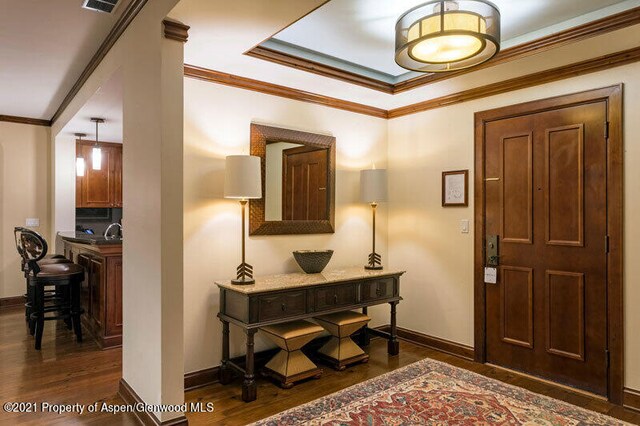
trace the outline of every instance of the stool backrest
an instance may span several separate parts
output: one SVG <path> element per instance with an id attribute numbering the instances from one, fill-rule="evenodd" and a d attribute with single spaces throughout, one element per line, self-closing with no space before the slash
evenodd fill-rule
<path id="1" fill-rule="evenodd" d="M 16 243 L 16 248 L 22 259 L 23 270 L 26 270 L 27 264 L 30 269 L 38 269 L 34 272 L 39 272 L 39 268 L 37 268 L 36 262 L 40 260 L 46 256 L 48 250 L 48 246 L 46 240 L 41 235 L 34 231 L 23 227 L 14 227 L 14 235 Z"/>

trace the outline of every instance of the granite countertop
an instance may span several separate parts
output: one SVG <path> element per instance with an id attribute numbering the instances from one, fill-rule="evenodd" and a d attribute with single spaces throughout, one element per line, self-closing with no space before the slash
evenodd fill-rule
<path id="1" fill-rule="evenodd" d="M 122 245 L 122 238 L 117 237 L 115 238 L 108 238 L 108 239 L 101 235 L 89 234 L 82 232 L 59 232 L 58 235 L 64 240 L 71 242 L 83 244 L 100 245 Z"/>
<path id="2" fill-rule="evenodd" d="M 397 275 L 402 275 L 406 271 L 398 270 L 365 270 L 362 266 L 358 267 L 339 268 L 328 270 L 318 274 L 307 274 L 302 272 L 264 276 L 255 278 L 255 284 L 249 285 L 233 285 L 230 280 L 224 281 L 215 281 L 217 286 L 245 294 L 259 293 L 294 288 L 304 286 L 310 286 L 349 281 L 359 279 L 364 279 L 382 277 Z"/>

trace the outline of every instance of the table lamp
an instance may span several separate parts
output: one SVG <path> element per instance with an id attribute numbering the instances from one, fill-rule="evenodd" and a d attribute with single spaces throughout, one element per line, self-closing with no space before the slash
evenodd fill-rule
<path id="1" fill-rule="evenodd" d="M 364 268 L 370 270 L 379 270 L 383 269 L 381 261 L 381 255 L 376 253 L 375 240 L 376 209 L 379 202 L 387 201 L 387 171 L 384 169 L 374 169 L 361 170 L 360 177 L 360 192 L 362 201 L 370 204 L 372 208 L 373 225 L 372 244 L 372 251 L 368 258 L 368 263 Z"/>
<path id="2" fill-rule="evenodd" d="M 261 173 L 261 158 L 256 156 L 244 155 L 226 156 L 226 161 L 224 187 L 224 198 L 237 199 L 240 201 L 242 213 L 242 262 L 237 268 L 237 278 L 231 281 L 233 284 L 246 285 L 254 283 L 253 274 L 253 267 L 249 264 L 245 262 L 245 212 L 248 199 L 258 199 L 262 197 Z"/>

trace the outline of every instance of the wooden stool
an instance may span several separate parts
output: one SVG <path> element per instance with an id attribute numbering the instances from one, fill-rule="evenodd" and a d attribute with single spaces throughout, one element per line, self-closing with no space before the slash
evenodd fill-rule
<path id="1" fill-rule="evenodd" d="M 318 378 L 321 376 L 322 372 L 300 349 L 324 331 L 321 327 L 308 321 L 300 320 L 286 323 L 269 326 L 260 328 L 269 338 L 281 348 L 281 351 L 272 358 L 265 366 L 265 374 L 274 378 L 278 381 L 281 387 L 288 389 L 292 387 L 295 382 L 311 377 Z"/>
<path id="2" fill-rule="evenodd" d="M 369 356 L 361 348 L 354 343 L 350 336 L 369 322 L 370 318 L 363 314 L 351 311 L 345 311 L 313 318 L 332 335 L 331 339 L 319 350 L 318 355 L 330 363 L 338 370 L 344 370 L 347 365 L 358 362 L 368 362 Z"/>

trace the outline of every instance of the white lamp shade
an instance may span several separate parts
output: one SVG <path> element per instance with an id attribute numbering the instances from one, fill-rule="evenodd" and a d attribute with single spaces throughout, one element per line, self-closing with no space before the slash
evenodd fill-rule
<path id="1" fill-rule="evenodd" d="M 361 170 L 360 175 L 360 193 L 362 202 L 369 203 L 387 201 L 387 197 L 388 193 L 387 188 L 387 169 L 368 169 L 366 170 Z"/>
<path id="2" fill-rule="evenodd" d="M 258 199 L 262 197 L 261 178 L 261 158 L 256 156 L 242 155 L 226 156 L 226 161 L 224 187 L 224 197 L 235 199 Z"/>

